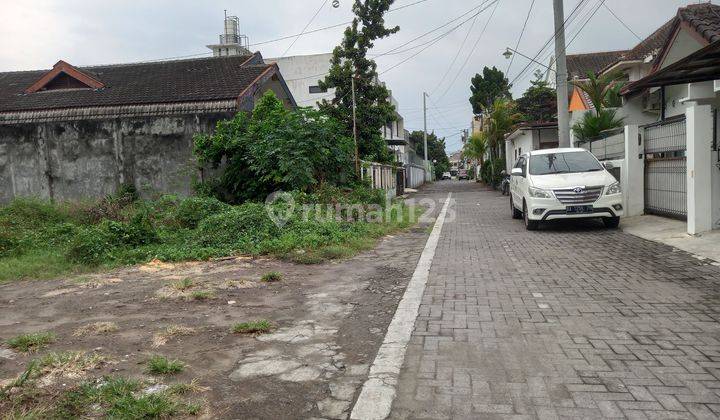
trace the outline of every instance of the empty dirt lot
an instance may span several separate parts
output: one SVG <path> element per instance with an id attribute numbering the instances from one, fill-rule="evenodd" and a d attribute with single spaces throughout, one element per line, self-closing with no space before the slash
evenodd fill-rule
<path id="1" fill-rule="evenodd" d="M 103 273 L 42 282 L 25 281 L 0 285 L 0 339 L 3 343 L 19 334 L 46 331 L 55 334 L 54 340 L 38 352 L 23 353 L 0 344 L 0 389 L 24 371 L 31 361 L 49 352 L 78 351 L 101 355 L 104 361 L 88 369 L 57 374 L 40 382 L 39 403 L 52 404 L 54 397 L 82 382 L 109 376 L 135 377 L 152 389 L 152 384 L 196 383 L 192 398 L 201 401 L 200 417 L 227 418 L 342 418 L 346 418 L 413 270 L 427 236 L 427 225 L 420 224 L 408 231 L 383 239 L 376 248 L 350 259 L 315 265 L 300 265 L 271 259 L 240 257 L 208 262 L 174 264 L 156 263 Z M 182 361 L 187 367 L 177 375 L 155 376 L 147 373 L 147 360 L 155 354 Z M 273 327 L 267 334 L 245 334 L 233 332 L 235 323 L 267 319 Z M 280 272 L 282 280 L 264 283 L 260 277 L 269 272 Z"/>

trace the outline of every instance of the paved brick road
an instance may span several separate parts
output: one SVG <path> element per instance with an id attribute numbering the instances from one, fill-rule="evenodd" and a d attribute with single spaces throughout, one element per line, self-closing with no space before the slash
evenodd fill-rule
<path id="1" fill-rule="evenodd" d="M 510 219 L 507 198 L 472 184 L 456 182 L 435 183 L 428 194 L 442 198 L 449 189 L 456 200 L 457 220 L 444 225 L 411 343 L 406 356 L 392 418 L 720 418 L 720 267 L 696 259 L 686 253 L 591 223 L 556 226 L 536 232 L 527 232 L 520 221 Z"/>

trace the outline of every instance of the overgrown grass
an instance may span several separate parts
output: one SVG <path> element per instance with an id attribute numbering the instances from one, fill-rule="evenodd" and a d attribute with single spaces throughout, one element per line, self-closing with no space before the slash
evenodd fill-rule
<path id="1" fill-rule="evenodd" d="M 23 352 L 32 352 L 44 348 L 55 340 L 55 334 L 51 332 L 39 332 L 35 333 L 29 333 L 21 334 L 6 341 L 7 345 L 16 350 Z"/>
<path id="2" fill-rule="evenodd" d="M 126 191 L 119 195 L 92 202 L 55 204 L 37 199 L 17 199 L 0 209 L 0 283 L 20 279 L 47 279 L 69 274 L 147 262 L 156 259 L 163 261 L 205 260 L 215 257 L 242 254 L 266 254 L 278 256 L 300 263 L 310 264 L 350 256 L 371 246 L 377 238 L 413 224 L 415 215 L 398 203 L 387 209 L 378 206 L 384 202 L 382 192 L 362 187 L 343 189 L 326 187 L 313 194 L 293 193 L 297 204 L 284 225 L 279 226 L 274 223 L 263 204 L 252 203 L 230 206 L 213 198 L 164 196 L 156 200 L 138 200 Z M 303 211 L 301 204 L 312 204 L 353 206 L 375 214 L 374 220 L 358 220 L 357 215 L 347 208 L 340 211 L 341 220 L 319 216 L 325 214 L 314 209 Z M 180 291 L 193 287 L 192 280 L 186 279 L 176 285 Z M 277 210 L 285 210 L 284 204 L 275 204 Z M 376 222 L 382 214 L 382 222 Z"/>
<path id="3" fill-rule="evenodd" d="M 190 299 L 194 300 L 198 300 L 200 301 L 214 299 L 215 297 L 215 293 L 211 290 L 196 290 L 198 291 L 193 291 L 190 295 Z"/>
<path id="4" fill-rule="evenodd" d="M 269 332 L 271 330 L 272 326 L 270 322 L 266 320 L 257 320 L 254 321 L 238 323 L 233 326 L 233 332 L 243 334 L 260 334 Z"/>
<path id="5" fill-rule="evenodd" d="M 163 375 L 174 374 L 179 373 L 183 371 L 185 367 L 184 363 L 178 360 L 171 360 L 163 356 L 156 355 L 149 359 L 147 365 L 147 372 L 152 374 L 159 375 Z"/>

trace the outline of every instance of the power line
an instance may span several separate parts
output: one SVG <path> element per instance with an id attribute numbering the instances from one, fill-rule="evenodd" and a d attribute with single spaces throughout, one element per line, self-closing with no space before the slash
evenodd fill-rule
<path id="1" fill-rule="evenodd" d="M 500 0 L 497 0 L 493 9 L 480 34 L 465 60 L 459 69 L 452 81 L 447 87 L 443 93 L 440 97 L 441 100 L 449 91 L 454 84 L 472 56 L 477 46 L 482 38 L 498 7 Z"/>
<path id="2" fill-rule="evenodd" d="M 305 32 L 309 26 L 315 19 L 323 8 L 324 8 L 327 3 L 328 0 L 324 0 L 320 7 L 317 10 L 310 20 L 307 23 L 299 34 L 294 39 L 290 45 L 289 45 L 281 56 L 281 57 L 285 57 L 285 56 L 288 52 L 294 45 L 297 41 Z"/>
<path id="3" fill-rule="evenodd" d="M 475 6 L 458 16 L 441 25 L 434 28 L 408 41 L 385 52 L 373 56 L 376 58 L 393 54 L 398 54 L 406 52 L 424 45 L 425 44 L 421 43 L 416 46 L 411 47 L 403 51 L 396 52 L 401 48 L 402 48 L 439 30 L 459 20 L 465 16 L 482 7 L 489 0 L 483 0 L 480 4 Z M 480 13 L 476 13 L 471 18 L 475 17 Z"/>
<path id="4" fill-rule="evenodd" d="M 528 22 L 530 16 L 534 6 L 536 0 L 532 0 L 530 7 L 527 14 L 519 36 L 514 48 L 517 51 Z M 509 74 L 509 71 L 514 61 L 515 55 L 513 54 L 505 72 L 506 78 Z"/>
<path id="5" fill-rule="evenodd" d="M 554 39 L 560 30 L 565 30 L 565 28 L 576 16 L 576 12 L 580 6 L 584 4 L 586 0 L 579 0 L 575 7 L 571 12 L 565 19 L 562 26 L 556 31 L 550 37 L 536 54 L 533 58 L 533 60 L 537 60 L 537 59 Z M 528 63 L 509 84 L 512 85 L 522 76 L 533 63 L 533 61 L 529 61 Z"/>
<path id="6" fill-rule="evenodd" d="M 431 92 L 432 95 L 438 89 L 445 79 L 451 70 L 460 54 L 469 36 L 472 31 L 477 20 L 477 15 L 473 20 L 462 42 L 450 64 L 441 78 L 439 82 L 436 86 Z"/>
<path id="7" fill-rule="evenodd" d="M 607 4 L 603 3 L 603 5 L 612 15 L 616 19 L 630 32 L 640 41 L 642 41 L 642 38 L 629 27 L 614 11 L 607 6 Z"/>
<path id="8" fill-rule="evenodd" d="M 394 69 L 415 57 L 436 43 L 440 40 L 466 23 L 477 15 L 488 9 L 492 5 L 497 3 L 500 0 L 493 0 L 491 3 L 477 12 L 472 16 L 439 36 L 428 42 L 424 48 L 380 73 L 378 74 L 384 74 Z"/>
<path id="9" fill-rule="evenodd" d="M 595 15 L 599 10 L 601 6 L 605 3 L 606 0 L 600 0 L 599 4 L 596 7 L 580 28 L 566 45 L 564 49 L 567 50 L 567 49 L 572 43 L 580 34 L 588 23 L 590 22 Z"/>

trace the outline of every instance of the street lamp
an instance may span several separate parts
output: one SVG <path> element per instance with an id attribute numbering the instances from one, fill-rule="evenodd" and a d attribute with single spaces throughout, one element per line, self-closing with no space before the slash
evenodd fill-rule
<path id="1" fill-rule="evenodd" d="M 506 51 L 502 54 L 506 59 L 510 59 L 514 53 L 529 60 L 530 61 L 539 65 L 553 72 L 555 72 L 555 70 L 547 65 L 537 61 L 535 59 L 525 55 L 516 50 L 509 48 L 511 47 L 506 47 Z"/>

